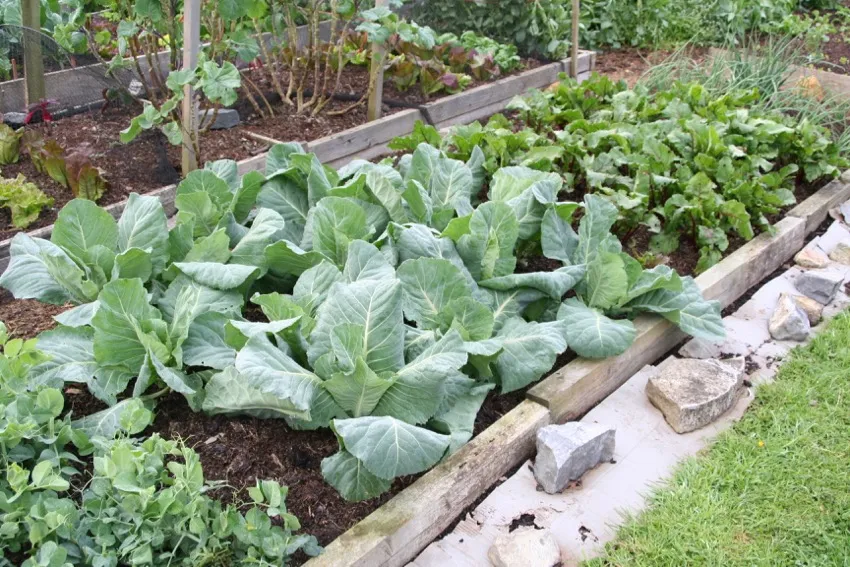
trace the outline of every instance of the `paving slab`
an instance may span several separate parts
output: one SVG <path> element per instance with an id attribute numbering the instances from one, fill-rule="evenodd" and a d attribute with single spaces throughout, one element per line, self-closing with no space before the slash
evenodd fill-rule
<path id="1" fill-rule="evenodd" d="M 843 222 L 835 221 L 830 226 L 824 234 L 819 237 L 818 242 L 818 247 L 827 254 L 831 254 L 840 242 L 850 242 L 850 229 Z"/>

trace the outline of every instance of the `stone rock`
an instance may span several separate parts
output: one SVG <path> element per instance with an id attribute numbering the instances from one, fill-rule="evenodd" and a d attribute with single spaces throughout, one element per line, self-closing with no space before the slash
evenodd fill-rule
<path id="1" fill-rule="evenodd" d="M 795 281 L 796 288 L 806 296 L 819 302 L 824 305 L 828 304 L 833 300 L 843 281 L 843 276 L 839 273 L 823 270 L 812 270 L 801 273 Z"/>
<path id="2" fill-rule="evenodd" d="M 837 245 L 829 256 L 830 259 L 836 262 L 846 265 L 850 265 L 850 246 L 846 243 L 842 242 Z"/>
<path id="3" fill-rule="evenodd" d="M 146 94 L 143 83 L 137 79 L 132 79 L 128 86 L 128 91 L 132 96 L 137 98 L 142 96 Z"/>
<path id="4" fill-rule="evenodd" d="M 534 465 L 534 473 L 538 483 L 548 493 L 553 494 L 561 492 L 571 480 L 577 480 L 587 471 L 606 461 L 610 461 L 613 457 L 615 444 L 615 430 L 598 425 L 579 422 L 569 422 L 562 425 L 552 425 L 541 428 L 537 433 L 537 454 Z"/>
<path id="5" fill-rule="evenodd" d="M 812 326 L 816 325 L 821 321 L 823 313 L 823 306 L 816 301 L 805 296 L 798 295 L 794 295 L 793 298 L 798 307 L 806 313 L 809 322 Z"/>
<path id="6" fill-rule="evenodd" d="M 211 127 L 212 130 L 229 129 L 241 124 L 241 119 L 237 111 L 234 109 L 223 108 L 219 110 Z M 209 121 L 213 119 L 213 112 L 212 109 L 202 121 L 201 128 L 205 128 Z M 200 116 L 204 117 L 204 110 L 200 111 Z"/>
<path id="7" fill-rule="evenodd" d="M 12 128 L 17 129 L 25 126 L 25 122 L 27 115 L 26 113 L 18 112 L 7 112 L 2 114 L 3 122 Z"/>
<path id="8" fill-rule="evenodd" d="M 792 297 L 784 293 L 780 295 L 777 306 L 769 322 L 769 331 L 772 337 L 777 340 L 788 340 L 803 341 L 808 337 L 810 330 L 810 321 L 806 312 L 798 306 Z"/>
<path id="9" fill-rule="evenodd" d="M 650 401 L 660 410 L 671 427 L 678 433 L 686 433 L 709 425 L 729 409 L 736 402 L 745 374 L 739 361 L 735 360 L 720 361 L 716 360 L 669 359 L 659 366 L 659 372 L 650 378 L 647 384 L 646 391 Z"/>
<path id="10" fill-rule="evenodd" d="M 498 536 L 488 551 L 488 557 L 492 565 L 496 567 L 552 567 L 561 563 L 561 554 L 557 543 L 550 530 L 546 529 L 539 530 L 532 527 L 526 527 Z"/>
<path id="11" fill-rule="evenodd" d="M 825 253 L 815 246 L 807 246 L 795 255 L 794 259 L 795 263 L 804 268 L 814 268 L 816 269 L 823 268 L 829 265 L 829 259 Z"/>

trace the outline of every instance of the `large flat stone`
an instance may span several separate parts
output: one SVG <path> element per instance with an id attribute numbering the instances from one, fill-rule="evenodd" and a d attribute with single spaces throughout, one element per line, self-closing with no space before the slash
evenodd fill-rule
<path id="1" fill-rule="evenodd" d="M 579 479 L 584 473 L 600 464 L 613 458 L 615 442 L 615 430 L 598 425 L 579 422 L 569 422 L 562 425 L 550 425 L 540 429 L 537 434 L 537 456 L 535 460 L 534 473 L 539 484 L 547 493 L 554 494 L 562 491 L 570 481 Z"/>
<path id="2" fill-rule="evenodd" d="M 842 274 L 838 272 L 829 270 L 810 270 L 802 273 L 798 276 L 795 282 L 796 288 L 806 296 L 819 302 L 824 305 L 830 303 L 834 298 L 840 287 L 844 283 L 844 278 Z"/>
<path id="3" fill-rule="evenodd" d="M 841 242 L 850 243 L 850 230 L 841 222 L 835 221 L 830 226 L 825 233 L 818 238 L 818 247 L 829 255 Z"/>
<path id="4" fill-rule="evenodd" d="M 557 543 L 551 532 L 547 529 L 536 529 L 532 527 L 527 527 L 499 536 L 494 542 L 488 553 L 488 558 L 494 567 L 552 567 L 561 563 L 561 554 Z"/>
<path id="5" fill-rule="evenodd" d="M 762 320 L 754 319 L 742 319 L 735 316 L 724 317 L 723 321 L 726 332 L 726 337 L 723 342 L 718 343 L 698 338 L 691 339 L 678 351 L 682 357 L 702 359 L 718 358 L 723 355 L 740 356 L 746 356 L 751 353 L 766 341 L 770 339 L 766 323 L 768 315 Z"/>
<path id="6" fill-rule="evenodd" d="M 671 427 L 678 433 L 685 433 L 699 429 L 712 423 L 732 406 L 736 400 L 743 382 L 744 373 L 741 369 L 740 361 L 726 362 L 717 360 L 671 359 L 660 366 L 657 374 L 648 380 L 646 392 L 651 402 L 660 410 Z"/>

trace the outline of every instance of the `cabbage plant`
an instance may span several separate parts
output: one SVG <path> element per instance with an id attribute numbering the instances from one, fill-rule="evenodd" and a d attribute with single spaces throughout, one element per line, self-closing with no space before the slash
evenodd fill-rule
<path id="1" fill-rule="evenodd" d="M 617 212 L 604 198 L 589 196 L 581 203 L 558 201 L 562 178 L 520 166 L 497 170 L 483 203 L 477 202 L 483 178 L 483 154 L 474 151 L 467 162 L 455 160 L 425 143 L 395 166 L 356 161 L 336 172 L 293 143 L 272 148 L 265 172 L 239 176 L 234 161 L 216 161 L 191 174 L 176 188 L 176 219 L 171 229 L 158 199 L 133 195 L 119 220 L 89 201 L 74 200 L 62 210 L 50 241 L 19 234 L 13 241 L 11 262 L 0 283 L 17 296 L 77 306 L 56 317 L 60 325 L 40 336 L 39 347 L 51 357 L 33 372 L 40 383 L 55 388 L 65 381 L 86 383 L 93 394 L 111 406 L 127 392 L 150 401 L 171 390 L 184 394 L 191 408 L 209 413 L 284 419 L 292 429 L 333 428 L 340 450 L 322 462 L 323 476 L 349 500 L 362 500 L 386 492 L 395 477 L 423 472 L 471 439 L 476 414 L 490 391 L 515 392 L 542 378 L 568 348 L 585 357 L 613 356 L 626 350 L 636 334 L 629 318 L 640 311 L 659 313 L 693 335 L 714 339 L 723 335 L 719 304 L 703 300 L 694 282 L 662 266 L 647 271 L 623 252 L 610 230 Z M 535 246 L 564 265 L 550 272 L 517 273 L 518 252 Z M 572 218 L 581 214 L 576 233 Z"/>

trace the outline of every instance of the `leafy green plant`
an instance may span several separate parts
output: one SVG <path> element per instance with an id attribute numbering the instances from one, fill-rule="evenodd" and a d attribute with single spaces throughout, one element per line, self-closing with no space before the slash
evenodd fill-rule
<path id="1" fill-rule="evenodd" d="M 196 68 L 171 72 L 165 82 L 168 96 L 160 105 L 145 101 L 141 114 L 133 118 L 129 126 L 120 133 L 121 142 L 128 143 L 135 139 L 142 131 L 157 128 L 163 132 L 172 145 L 188 145 L 194 148 L 196 155 L 200 155 L 199 136 L 194 132 L 185 132 L 182 126 L 181 105 L 184 95 L 184 86 L 191 86 L 199 97 L 201 93 L 207 101 L 213 105 L 200 114 L 201 132 L 209 129 L 214 122 L 218 109 L 222 106 L 230 106 L 237 101 L 237 90 L 241 85 L 240 75 L 234 64 L 226 61 L 220 64 L 214 61 L 202 61 Z"/>
<path id="2" fill-rule="evenodd" d="M 105 192 L 108 188 L 108 184 L 101 170 L 93 165 L 90 158 L 91 154 L 87 148 L 79 148 L 65 157 L 65 167 L 68 184 L 75 197 L 83 198 L 96 202 Z"/>
<path id="3" fill-rule="evenodd" d="M 556 87 L 515 99 L 508 107 L 518 112 L 520 122 L 530 126 L 520 130 L 503 117 L 494 117 L 484 128 L 479 124 L 455 128 L 442 143 L 447 152 L 461 159 L 468 159 L 474 147 L 483 153 L 486 174 L 506 165 L 520 164 L 559 173 L 566 182 L 606 196 L 620 210 L 616 230 L 627 243 L 638 230 L 651 234 L 651 252 L 669 254 L 678 248 L 683 234 L 690 236 L 700 249 L 699 272 L 716 263 L 729 245 L 729 234 L 750 240 L 757 230 L 770 230 L 769 217 L 795 202 L 793 190 L 798 182 L 818 182 L 838 175 L 847 162 L 827 131 L 804 118 L 794 118 L 758 108 L 759 91 L 732 89 L 716 95 L 699 83 L 675 83 L 659 91 L 630 90 L 601 76 L 579 85 L 566 78 Z"/>
<path id="4" fill-rule="evenodd" d="M 54 201 L 51 197 L 46 196 L 34 183 L 28 182 L 24 175 L 19 173 L 15 179 L 5 178 L 0 179 L 0 207 L 10 208 L 13 226 L 20 229 L 24 229 L 36 220 L 45 206 L 52 206 Z"/>
<path id="5" fill-rule="evenodd" d="M 515 44 L 522 53 L 555 59 L 568 55 L 569 43 L 565 38 L 570 37 L 571 17 L 569 4 L 547 0 L 536 0 L 530 3 L 523 0 L 511 0 L 498 3 L 498 9 L 494 9 L 494 5 L 486 2 L 463 2 L 456 0 L 433 0 L 415 6 L 413 14 L 415 19 L 441 30 L 461 34 L 465 31 L 470 30 L 502 42 Z"/>
<path id="6" fill-rule="evenodd" d="M 522 63 L 515 45 L 502 43 L 483 35 L 478 34 L 473 31 L 466 30 L 459 37 L 452 33 L 443 34 L 437 37 L 437 44 L 448 44 L 454 46 L 459 45 L 468 50 L 491 55 L 496 65 L 504 72 L 509 73 L 521 67 Z"/>
<path id="7" fill-rule="evenodd" d="M 284 419 L 293 429 L 334 428 L 341 450 L 321 464 L 325 478 L 349 500 L 362 500 L 385 492 L 397 476 L 422 472 L 465 443 L 472 435 L 475 417 L 489 390 L 514 391 L 537 381 L 570 345 L 590 357 L 620 353 L 632 342 L 623 319 L 642 309 L 662 313 L 689 332 L 713 339 L 722 334 L 717 303 L 703 301 L 696 287 L 662 268 L 646 273 L 620 253 L 605 200 L 590 197 L 584 205 L 556 200 L 563 180 L 556 174 L 512 166 L 495 171 L 485 204 L 475 205 L 484 177 L 484 154 L 475 148 L 467 161 L 455 159 L 425 143 L 400 159 L 397 167 L 358 160 L 335 172 L 296 144 L 283 144 L 270 150 L 264 175 L 254 171 L 240 178 L 234 161 L 216 161 L 189 175 L 176 189 L 176 223 L 169 231 L 158 199 L 133 195 L 119 221 L 89 201 L 75 199 L 60 212 L 50 242 L 19 233 L 13 241 L 11 262 L 0 283 L 16 296 L 78 305 L 57 317 L 60 327 L 41 335 L 41 348 L 52 358 L 35 369 L 45 383 L 82 382 L 97 397 L 115 408 L 134 400 L 152 401 L 168 391 L 180 392 L 194 410 Z M 586 329 L 559 315 L 564 295 L 573 290 L 587 303 L 582 315 L 610 322 L 613 334 L 603 333 L 604 345 L 587 344 Z M 536 245 L 567 264 L 554 272 L 515 273 L 519 254 Z M 623 270 L 627 287 L 600 292 L 599 277 L 619 280 Z M 246 297 L 263 311 L 265 321 L 244 318 Z M 584 209 L 576 244 L 571 242 L 570 215 Z M 669 294 L 662 307 L 644 296 L 652 290 Z M 587 249 L 604 250 L 607 254 L 597 263 Z M 132 398 L 118 399 L 133 381 Z"/>
<path id="8" fill-rule="evenodd" d="M 521 63 L 514 46 L 501 44 L 491 39 L 473 34 L 467 34 L 459 38 L 450 33 L 439 36 L 430 28 L 402 19 L 396 14 L 382 7 L 362 12 L 365 21 L 356 28 L 363 33 L 360 37 L 350 37 L 344 46 L 350 61 L 364 66 L 369 60 L 370 44 L 377 41 L 387 50 L 387 73 L 398 89 L 404 91 L 418 84 L 425 96 L 444 91 L 451 93 L 460 92 L 472 82 L 472 78 L 483 80 L 517 69 Z"/>
<path id="9" fill-rule="evenodd" d="M 23 567 L 78 564 L 169 564 L 186 566 L 202 564 L 281 565 L 299 548 L 312 555 L 321 551 L 313 537 L 293 534 L 300 526 L 296 518 L 285 511 L 286 488 L 272 481 L 262 481 L 249 491 L 250 507 L 244 514 L 234 505 L 223 506 L 205 494 L 218 484 L 205 481 L 197 454 L 179 441 L 167 441 L 156 435 L 144 441 L 127 438 L 145 429 L 154 416 L 140 399 L 130 399 L 104 411 L 72 421 L 72 415 L 63 416 L 64 400 L 61 391 L 49 385 L 55 379 L 40 372 L 46 365 L 63 366 L 70 360 L 68 351 L 52 357 L 38 349 L 56 338 L 50 335 L 26 341 L 8 338 L 5 327 L 0 323 L 0 441 L 2 466 L 6 472 L 0 479 L 0 539 L 3 551 L 0 559 L 8 559 L 5 553 L 26 557 Z M 84 472 L 85 456 L 93 461 L 92 473 Z"/>
<path id="10" fill-rule="evenodd" d="M 37 132 L 32 131 L 26 134 L 24 143 L 31 160 L 36 170 L 51 177 L 56 182 L 66 187 L 69 186 L 66 167 L 65 156 L 65 149 L 54 139 L 46 139 Z"/>
<path id="11" fill-rule="evenodd" d="M 10 164 L 15 163 L 19 160 L 21 139 L 23 135 L 23 129 L 15 130 L 5 124 L 0 123 L 0 164 Z"/>

